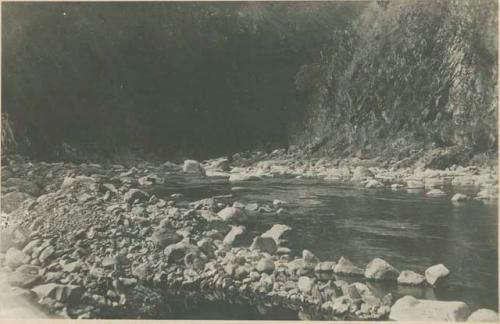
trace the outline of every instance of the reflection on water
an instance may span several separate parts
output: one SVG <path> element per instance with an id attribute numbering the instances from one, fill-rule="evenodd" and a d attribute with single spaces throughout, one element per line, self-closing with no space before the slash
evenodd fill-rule
<path id="1" fill-rule="evenodd" d="M 293 237 L 290 241 L 290 247 L 298 256 L 303 248 L 311 250 L 322 260 L 337 260 L 343 255 L 362 267 L 376 257 L 382 258 L 401 270 L 412 270 L 422 273 L 432 264 L 443 263 L 450 269 L 452 274 L 446 286 L 438 289 L 407 287 L 377 283 L 369 283 L 377 293 L 391 292 L 397 297 L 408 294 L 421 298 L 464 301 L 473 309 L 481 307 L 498 309 L 497 204 L 472 201 L 455 205 L 449 200 L 454 193 L 450 188 L 445 188 L 448 196 L 433 198 L 426 197 L 421 191 L 410 194 L 405 191 L 397 192 L 386 189 L 368 189 L 342 184 L 334 184 L 316 180 L 276 179 L 239 183 L 245 190 L 231 191 L 231 184 L 221 179 L 199 180 L 174 179 L 166 185 L 155 189 L 156 195 L 164 197 L 175 192 L 181 192 L 190 200 L 223 194 L 233 194 L 235 200 L 245 203 L 256 202 L 269 204 L 275 199 L 288 201 L 287 214 L 278 216 L 273 214 L 261 214 L 244 225 L 258 235 L 277 222 L 293 227 Z"/>

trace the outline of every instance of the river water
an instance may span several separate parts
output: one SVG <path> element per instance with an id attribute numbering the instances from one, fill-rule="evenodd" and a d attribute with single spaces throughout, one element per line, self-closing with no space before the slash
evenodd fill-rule
<path id="1" fill-rule="evenodd" d="M 409 294 L 418 298 L 465 301 L 473 311 L 478 308 L 498 309 L 498 229 L 497 202 L 470 201 L 458 204 L 449 201 L 454 192 L 452 188 L 444 188 L 447 196 L 435 198 L 426 197 L 423 191 L 412 192 L 383 189 L 366 189 L 357 186 L 306 179 L 269 179 L 231 184 L 226 180 L 214 178 L 209 180 L 177 178 L 154 190 L 158 197 L 165 198 L 174 193 L 182 193 L 190 201 L 217 195 L 232 194 L 236 202 L 270 204 L 275 198 L 288 202 L 284 215 L 261 214 L 243 224 L 257 236 L 277 223 L 289 225 L 294 230 L 289 246 L 296 255 L 300 255 L 302 249 L 308 249 L 323 261 L 337 261 L 341 256 L 345 256 L 362 268 L 375 257 L 380 257 L 400 270 L 411 270 L 422 273 L 431 265 L 442 263 L 452 272 L 446 286 L 439 288 L 402 287 L 395 284 L 367 283 L 377 295 L 381 296 L 390 291 L 396 298 Z M 226 309 L 218 313 L 216 309 L 225 309 L 208 305 L 201 305 L 185 316 L 192 318 L 227 318 L 242 319 L 261 318 L 247 309 L 236 314 Z M 476 193 L 478 188 L 461 188 L 460 193 Z M 236 186 L 240 187 L 236 191 L 231 188 Z"/>

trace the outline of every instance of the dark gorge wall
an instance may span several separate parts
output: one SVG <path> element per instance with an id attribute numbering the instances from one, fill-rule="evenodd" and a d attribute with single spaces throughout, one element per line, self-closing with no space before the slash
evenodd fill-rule
<path id="1" fill-rule="evenodd" d="M 307 132 L 297 140 L 309 148 L 309 153 L 334 156 L 391 157 L 401 160 L 419 152 L 445 152 L 450 155 L 434 166 L 444 167 L 454 163 L 463 163 L 479 154 L 490 154 L 496 156 L 498 139 L 497 128 L 497 1 L 482 0 L 472 1 L 461 0 L 457 1 L 373 1 L 352 24 L 338 42 L 332 44 L 325 58 L 310 65 L 321 72 L 319 77 L 307 83 L 313 88 L 309 108 Z"/>
<path id="2" fill-rule="evenodd" d="M 279 146 L 286 143 L 290 134 L 300 127 L 308 96 L 296 91 L 295 78 L 300 66 L 315 59 L 321 49 L 331 38 L 331 30 L 344 28 L 365 4 L 319 3 L 86 3 L 4 3 L 2 7 L 2 95 L 3 122 L 9 131 L 4 141 L 4 152 L 14 151 L 43 159 L 61 159 L 96 154 L 104 157 L 128 153 L 153 155 L 161 158 L 192 156 L 201 158 L 263 146 Z"/>

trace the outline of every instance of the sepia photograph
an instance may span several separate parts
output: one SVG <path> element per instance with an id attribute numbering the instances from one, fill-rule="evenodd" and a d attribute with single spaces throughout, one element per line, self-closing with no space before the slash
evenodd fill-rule
<path id="1" fill-rule="evenodd" d="M 498 0 L 385 0 L 329 1 L 1 1 L 1 115 L 0 320 L 116 320 L 281 321 L 366 321 L 499 322 L 498 121 Z"/>

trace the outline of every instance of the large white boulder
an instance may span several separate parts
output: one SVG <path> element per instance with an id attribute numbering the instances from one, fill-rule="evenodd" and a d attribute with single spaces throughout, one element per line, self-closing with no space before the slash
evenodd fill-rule
<path id="1" fill-rule="evenodd" d="M 439 264 L 429 267 L 425 272 L 425 277 L 427 281 L 430 285 L 436 285 L 440 283 L 446 279 L 449 276 L 450 272 L 443 264 Z"/>
<path id="2" fill-rule="evenodd" d="M 185 160 L 183 166 L 183 172 L 188 173 L 196 174 L 200 174 L 204 175 L 205 173 L 205 171 L 199 162 L 195 160 Z"/>
<path id="3" fill-rule="evenodd" d="M 465 303 L 456 301 L 419 300 L 411 296 L 405 296 L 396 301 L 396 302 L 391 308 L 389 320 L 400 321 L 452 321 L 457 322 L 466 320 L 470 314 L 469 308 Z"/>
<path id="4" fill-rule="evenodd" d="M 472 313 L 467 320 L 469 322 L 494 322 L 498 323 L 499 321 L 499 317 L 498 313 L 492 310 L 486 309 L 482 308 L 484 309 L 479 309 Z"/>

